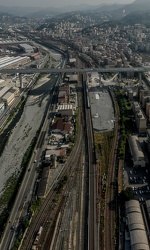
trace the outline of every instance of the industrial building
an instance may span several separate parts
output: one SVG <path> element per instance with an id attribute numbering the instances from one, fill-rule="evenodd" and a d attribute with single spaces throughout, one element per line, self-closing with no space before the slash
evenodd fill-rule
<path id="1" fill-rule="evenodd" d="M 150 90 L 145 89 L 141 89 L 139 95 L 140 102 L 142 103 L 144 97 L 146 97 L 150 96 Z"/>
<path id="2" fill-rule="evenodd" d="M 58 105 L 57 111 L 59 111 L 57 112 L 63 116 L 73 116 L 74 114 L 75 107 L 74 109 L 73 105 L 69 104 L 62 104 Z"/>
<path id="3" fill-rule="evenodd" d="M 68 79 L 69 83 L 77 83 L 78 81 L 78 74 L 67 74 L 66 77 Z"/>
<path id="4" fill-rule="evenodd" d="M 137 136 L 133 135 L 131 136 L 129 136 L 128 140 L 131 154 L 133 159 L 133 167 L 145 167 L 146 163 L 144 154 L 141 147 L 140 143 Z"/>
<path id="5" fill-rule="evenodd" d="M 58 98 L 58 103 L 67 103 L 67 96 L 66 91 L 59 91 Z"/>
<path id="6" fill-rule="evenodd" d="M 6 85 L 5 87 L 0 88 L 0 99 L 7 93 L 10 88 L 9 89 Z"/>
<path id="7" fill-rule="evenodd" d="M 71 93 L 69 96 L 69 103 L 73 105 L 75 107 L 79 106 L 78 105 L 77 94 L 75 93 Z"/>
<path id="8" fill-rule="evenodd" d="M 51 128 L 51 129 L 54 133 L 58 133 L 67 134 L 72 133 L 73 128 L 71 123 L 69 122 L 64 122 L 66 121 L 62 118 L 59 118 L 55 123 L 54 122 Z"/>
<path id="9" fill-rule="evenodd" d="M 17 87 L 13 87 L 8 91 L 14 94 L 14 96 L 18 96 L 20 93 L 20 89 Z"/>
<path id="10" fill-rule="evenodd" d="M 0 66 L 1 70 L 3 68 L 7 68 L 20 67 L 18 66 L 23 65 L 29 62 L 30 62 L 30 58 L 26 56 L 22 57 L 21 56 L 13 57 L 5 56 L 7 57 L 0 58 Z"/>
<path id="11" fill-rule="evenodd" d="M 2 97 L 2 101 L 3 100 L 5 107 L 6 107 L 11 105 L 15 98 L 15 97 L 14 93 L 8 92 Z"/>
<path id="12" fill-rule="evenodd" d="M 150 102 L 148 103 L 146 103 L 146 115 L 149 123 L 150 121 Z"/>
<path id="13" fill-rule="evenodd" d="M 148 220 L 150 220 L 150 200 L 146 200 L 148 201 L 145 201 L 146 205 L 146 207 L 148 215 Z"/>
<path id="14" fill-rule="evenodd" d="M 147 142 L 148 150 L 150 153 L 150 129 L 147 129 Z"/>
<path id="15" fill-rule="evenodd" d="M 70 93 L 70 88 L 69 84 L 64 83 L 63 82 L 59 88 L 59 91 L 66 91 L 66 95 L 69 95 Z"/>
<path id="16" fill-rule="evenodd" d="M 28 44 L 24 43 L 26 44 L 19 44 L 19 47 L 26 53 L 33 53 L 34 51 L 32 46 Z"/>
<path id="17" fill-rule="evenodd" d="M 1 104 L 0 102 L 0 115 L 4 112 L 5 106 L 6 105 L 2 102 Z"/>
<path id="18" fill-rule="evenodd" d="M 130 241 L 131 250 L 149 250 L 149 245 L 146 232 L 145 226 L 140 206 L 139 201 L 135 200 L 129 200 L 131 201 L 127 201 L 125 205 L 126 207 L 126 222 L 128 230 L 127 229 L 126 236 L 126 242 Z"/>
<path id="19" fill-rule="evenodd" d="M 138 102 L 133 102 L 133 111 L 135 115 L 135 119 L 137 128 L 139 133 L 142 134 L 146 133 L 147 125 L 147 121 L 145 116 L 142 110 L 141 109 L 141 108 Z"/>

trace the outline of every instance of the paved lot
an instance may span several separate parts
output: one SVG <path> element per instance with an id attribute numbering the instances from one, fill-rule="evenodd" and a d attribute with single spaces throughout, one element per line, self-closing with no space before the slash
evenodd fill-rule
<path id="1" fill-rule="evenodd" d="M 93 126 L 94 131 L 96 132 L 111 131 L 114 127 L 115 118 L 114 117 L 114 110 L 111 98 L 109 94 L 109 92 L 106 87 L 94 87 L 89 89 L 89 94 L 91 109 L 92 118 Z"/>
<path id="2" fill-rule="evenodd" d="M 130 165 L 129 166 L 126 162 L 123 172 L 124 185 L 126 189 L 126 187 L 131 187 L 133 190 L 135 195 L 135 199 L 142 201 L 150 199 L 150 190 L 149 185 L 150 181 L 149 172 L 150 174 L 150 169 L 146 168 L 138 168 L 140 169 L 134 168 Z"/>

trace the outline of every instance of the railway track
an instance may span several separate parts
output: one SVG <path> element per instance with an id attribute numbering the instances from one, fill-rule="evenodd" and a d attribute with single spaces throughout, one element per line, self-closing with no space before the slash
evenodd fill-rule
<path id="1" fill-rule="evenodd" d="M 64 177 L 64 176 L 73 171 L 76 160 L 81 151 L 81 147 L 83 138 L 83 131 L 81 119 L 82 113 L 79 106 L 79 118 L 78 122 L 79 126 L 78 131 L 79 131 L 77 139 L 73 149 L 67 162 L 63 169 L 57 178 L 57 183 L 55 183 L 48 194 L 46 198 L 43 202 L 39 210 L 33 218 L 30 227 L 29 227 L 21 248 L 23 250 L 31 249 L 40 226 L 43 226 L 43 230 L 42 234 L 44 235 L 44 231 L 48 229 L 50 225 L 46 222 L 50 220 L 49 219 L 51 215 L 54 210 L 54 204 L 53 199 L 54 201 L 57 193 L 57 189 L 59 185 L 59 181 L 61 181 Z M 55 208 L 55 213 L 59 212 L 59 209 Z M 55 217 L 55 221 L 56 219 L 55 215 L 53 214 L 53 215 Z"/>
<path id="2" fill-rule="evenodd" d="M 84 167 L 83 166 L 83 156 L 85 152 L 85 145 L 82 143 L 80 154 L 79 154 L 77 159 L 76 160 L 76 165 L 74 169 L 71 174 L 72 178 L 68 184 L 67 190 L 69 190 L 69 194 L 66 198 L 66 203 L 67 205 L 62 208 L 60 213 L 61 213 L 59 224 L 55 237 L 55 243 L 53 246 L 52 250 L 71 249 L 84 249 L 80 246 L 83 246 L 83 238 L 81 238 L 81 230 L 83 236 L 83 230 L 84 232 L 83 222 L 84 218 L 83 213 L 83 206 L 82 208 L 83 202 L 82 196 L 81 194 L 84 189 L 82 183 L 82 188 L 81 186 L 81 182 L 85 180 L 81 180 L 81 176 L 83 172 Z M 79 97 L 79 105 L 81 111 L 83 107 L 82 101 L 82 97 L 81 94 L 78 93 Z M 80 112 L 81 120 L 83 119 L 83 114 L 84 113 Z M 45 247 L 44 246 L 43 250 L 47 248 Z"/>
<path id="3" fill-rule="evenodd" d="M 96 168 L 94 156 L 94 152 L 93 135 L 93 130 L 91 122 L 91 114 L 89 109 L 87 110 L 86 111 L 87 126 L 88 144 L 88 154 L 89 160 L 88 158 L 89 164 L 89 211 L 88 222 L 89 226 L 88 231 L 89 242 L 88 247 L 89 250 L 96 250 L 97 248 L 97 232 L 96 213 Z"/>
<path id="4" fill-rule="evenodd" d="M 115 190 L 114 188 L 116 183 L 115 182 L 115 171 L 116 159 L 116 155 L 115 153 L 117 149 L 118 145 L 118 136 L 119 138 L 118 131 L 118 112 L 116 109 L 115 121 L 116 119 L 115 128 L 114 139 L 113 146 L 111 152 L 109 163 L 109 169 L 107 181 L 106 199 L 105 216 L 105 224 L 104 226 L 105 234 L 104 249 L 109 250 L 114 250 L 115 248 L 115 210 L 116 212 L 115 203 Z"/>
<path id="5" fill-rule="evenodd" d="M 70 198 L 72 189 L 73 191 L 75 187 L 76 189 L 76 179 L 75 177 L 73 181 L 71 177 L 67 184 L 64 191 L 64 197 L 62 197 L 62 201 L 60 202 L 63 202 L 62 207 L 61 205 L 59 210 L 58 208 L 57 214 L 61 213 L 60 214 L 60 216 L 58 224 L 54 237 L 54 242 L 52 247 L 51 245 L 51 249 L 53 250 L 56 249 L 60 249 L 60 248 L 59 244 L 56 243 L 61 242 L 61 247 L 62 245 L 62 240 L 59 239 L 63 238 L 61 236 L 60 228 L 62 228 L 62 221 L 65 215 L 65 208 L 67 203 L 68 205 Z M 49 232 L 48 232 L 45 240 L 45 244 L 42 244 L 42 246 L 41 250 L 49 249 L 49 247 L 51 244 L 51 238 L 50 240 L 52 233 L 50 229 Z M 82 158 L 82 152 L 81 152 L 74 166 L 74 169 L 72 169 L 71 175 L 75 173 L 79 166 L 80 166 Z M 69 241 L 70 227 L 68 230 L 68 235 L 67 239 L 68 243 L 67 245 L 67 249 L 69 249 Z M 78 211 L 78 204 L 76 204 L 76 208 Z M 73 238 L 73 234 L 72 233 L 71 238 Z M 71 249 L 73 249 L 72 245 L 71 244 Z M 68 192 L 69 189 L 69 194 Z M 69 209 L 71 210 L 71 208 Z M 71 211 L 70 212 L 71 215 Z"/>
<path id="6" fill-rule="evenodd" d="M 44 225 L 44 223 L 46 228 L 46 222 L 49 217 L 50 217 L 51 213 L 54 209 L 54 204 L 53 200 L 55 199 L 58 186 L 59 186 L 59 181 L 62 180 L 65 175 L 70 172 L 71 169 L 74 164 L 75 161 L 78 153 L 80 152 L 80 144 L 82 139 L 82 135 L 81 138 L 79 135 L 79 139 L 78 139 L 74 148 L 72 152 L 72 156 L 70 156 L 69 160 L 59 177 L 58 180 L 57 184 L 55 184 L 45 200 L 44 201 L 40 209 L 36 215 L 35 216 L 28 230 L 28 237 L 27 235 L 25 241 L 23 244 L 24 246 L 20 249 L 24 250 L 31 249 L 33 243 L 37 232 L 38 232 L 39 227 Z M 44 233 L 44 230 L 43 231 Z"/>

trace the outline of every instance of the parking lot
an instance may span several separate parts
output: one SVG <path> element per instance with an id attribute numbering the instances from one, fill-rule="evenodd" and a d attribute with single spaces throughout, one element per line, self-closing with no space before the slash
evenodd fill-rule
<path id="1" fill-rule="evenodd" d="M 114 129 L 115 119 L 113 103 L 108 90 L 106 87 L 94 87 L 89 89 L 89 95 L 91 108 L 92 120 L 94 132 L 97 132 L 110 131 Z"/>
<path id="2" fill-rule="evenodd" d="M 135 200 L 136 199 L 140 201 L 144 201 L 150 199 L 150 191 L 149 182 L 150 184 L 149 172 L 148 168 L 134 168 L 131 166 L 129 167 L 126 163 L 125 166 L 123 170 L 123 175 L 124 185 L 125 189 L 127 187 L 131 187 L 134 192 L 135 196 Z"/>

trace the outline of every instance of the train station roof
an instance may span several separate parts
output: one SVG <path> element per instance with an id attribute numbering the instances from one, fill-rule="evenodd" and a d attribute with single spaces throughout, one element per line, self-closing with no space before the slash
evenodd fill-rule
<path id="1" fill-rule="evenodd" d="M 125 205 L 126 206 L 126 210 L 127 220 L 130 237 L 130 241 L 131 249 L 134 250 L 148 250 L 149 248 L 149 246 L 146 232 L 144 222 L 141 211 L 139 201 L 135 200 L 129 200 L 131 201 L 127 201 Z"/>

